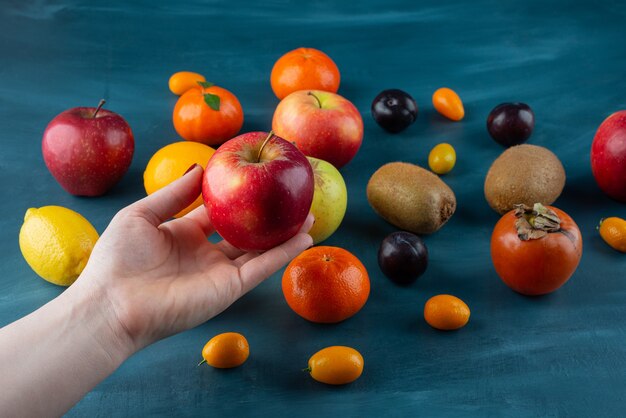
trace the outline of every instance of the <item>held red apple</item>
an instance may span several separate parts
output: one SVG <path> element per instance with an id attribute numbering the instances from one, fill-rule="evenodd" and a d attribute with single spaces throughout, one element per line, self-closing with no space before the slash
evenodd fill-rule
<path id="1" fill-rule="evenodd" d="M 597 130 L 592 144 L 591 155 L 591 165 L 593 174 L 598 185 L 609 196 L 619 201 L 626 202 L 626 110 L 622 110 L 614 113 L 604 120 Z"/>
<path id="2" fill-rule="evenodd" d="M 202 194 L 209 218 L 216 231 L 227 241 L 234 246 L 247 251 L 260 251 L 269 249 L 287 240 L 295 235 L 305 221 L 311 207 L 314 190 L 314 184 L 312 167 L 306 158 L 294 145 L 270 132 L 250 132 L 236 137 L 222 144 L 208 162 L 203 179 Z"/>
<path id="3" fill-rule="evenodd" d="M 361 145 L 363 137 L 363 122 L 360 114 L 356 108 L 351 102 L 339 95 L 329 92 L 314 90 L 300 90 L 292 93 L 283 99 L 276 108 L 273 118 L 272 126 L 275 133 L 296 145 L 306 155 L 321 159 L 329 162 L 337 168 L 344 166 L 355 156 Z"/>
<path id="4" fill-rule="evenodd" d="M 83 196 L 100 196 L 111 188 L 123 177 L 131 163 L 134 151 L 134 138 L 130 126 L 120 115 L 102 108 L 103 99 L 97 108 L 89 107 L 79 107 L 66 110 L 55 117 L 48 125 L 43 135 L 42 150 L 45 163 L 54 178 L 69 194 Z"/>

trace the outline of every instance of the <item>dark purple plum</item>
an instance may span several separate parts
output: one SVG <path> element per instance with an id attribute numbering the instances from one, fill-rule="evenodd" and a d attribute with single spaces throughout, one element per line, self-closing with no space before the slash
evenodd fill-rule
<path id="1" fill-rule="evenodd" d="M 407 93 L 398 89 L 389 89 L 381 92 L 373 101 L 371 107 L 371 111 L 374 119 L 382 128 L 391 133 L 398 133 L 402 131 L 412 124 L 417 119 L 418 109 L 415 100 Z"/>
<path id="2" fill-rule="evenodd" d="M 404 231 L 399 231 L 390 234 L 382 240 L 378 253 L 378 263 L 383 273 L 394 282 L 401 285 L 408 285 L 412 283 L 425 272 L 428 264 L 428 250 L 421 238 L 414 234 Z"/>
<path id="3" fill-rule="evenodd" d="M 495 107 L 490 113 L 487 119 L 487 128 L 489 133 L 494 140 L 505 147 L 509 147 L 524 143 L 531 135 L 534 129 L 535 119 L 532 109 L 526 103 L 504 103 Z"/>

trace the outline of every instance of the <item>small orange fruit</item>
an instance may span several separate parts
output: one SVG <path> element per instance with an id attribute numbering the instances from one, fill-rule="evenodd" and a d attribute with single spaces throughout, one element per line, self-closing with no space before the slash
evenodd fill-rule
<path id="1" fill-rule="evenodd" d="M 338 68 L 332 59 L 323 52 L 313 48 L 299 48 L 286 53 L 277 60 L 273 67 L 270 79 L 272 88 L 276 96 L 281 100 L 288 95 L 293 92 L 301 90 L 321 90 L 336 93 L 339 87 L 340 81 L 340 74 Z"/>
<path id="2" fill-rule="evenodd" d="M 230 368 L 237 367 L 244 363 L 249 356 L 249 346 L 248 342 L 244 336 L 238 333 L 232 332 L 226 332 L 218 335 L 209 340 L 204 347 L 202 351 L 203 360 L 198 365 L 205 363 L 216 368 Z"/>
<path id="3" fill-rule="evenodd" d="M 469 320 L 470 314 L 470 308 L 460 299 L 451 295 L 442 294 L 430 298 L 426 303 L 424 309 L 424 317 L 427 323 L 432 327 L 441 330 L 455 330 L 461 328 L 466 325 Z"/>
<path id="4" fill-rule="evenodd" d="M 354 255 L 342 248 L 326 246 L 317 246 L 304 251 L 290 262 L 285 271 L 282 278 L 282 288 L 284 296 L 288 304 L 297 314 L 310 321 L 320 323 L 334 323 L 342 321 L 356 314 L 364 305 L 368 298 L 370 290 L 370 280 L 365 267 Z"/>
<path id="5" fill-rule="evenodd" d="M 449 143 L 440 143 L 431 150 L 428 157 L 428 163 L 431 170 L 435 173 L 441 175 L 448 173 L 454 168 L 456 161 L 456 153 L 454 148 Z"/>
<path id="6" fill-rule="evenodd" d="M 314 379 L 320 382 L 333 385 L 340 385 L 350 383 L 359 378 L 363 372 L 364 362 L 362 355 L 356 350 L 352 348 L 344 346 L 330 346 L 319 351 L 309 358 L 308 367 L 304 370 L 309 372 Z"/>
<path id="7" fill-rule="evenodd" d="M 192 88 L 200 88 L 198 82 L 205 82 L 206 80 L 204 76 L 200 74 L 194 72 L 186 71 L 175 72 L 170 78 L 169 81 L 169 88 L 171 92 L 179 96 L 183 94 L 187 91 Z"/>
<path id="8" fill-rule="evenodd" d="M 616 217 L 609 217 L 601 220 L 598 229 L 601 236 L 606 243 L 614 249 L 623 253 L 626 253 L 626 220 Z"/>
<path id="9" fill-rule="evenodd" d="M 244 116 L 240 102 L 234 94 L 224 88 L 216 86 L 208 82 L 202 82 L 202 87 L 189 89 L 180 97 L 175 105 L 173 113 L 173 120 L 174 128 L 181 137 L 189 141 L 201 142 L 210 145 L 218 145 L 236 136 L 243 124 Z"/>
<path id="10" fill-rule="evenodd" d="M 184 141 L 180 141 L 168 145 L 160 149 L 152 156 L 147 165 L 143 175 L 144 181 L 144 185 L 147 195 L 151 194 L 179 178 L 194 164 L 198 164 L 205 168 L 215 150 L 207 145 L 201 143 Z M 182 216 L 204 203 L 200 194 L 197 199 L 190 205 L 174 216 L 178 218 Z"/>
<path id="11" fill-rule="evenodd" d="M 435 91 L 432 98 L 433 105 L 438 112 L 447 118 L 456 121 L 462 120 L 465 114 L 463 104 L 458 94 L 449 88 L 444 87 Z"/>

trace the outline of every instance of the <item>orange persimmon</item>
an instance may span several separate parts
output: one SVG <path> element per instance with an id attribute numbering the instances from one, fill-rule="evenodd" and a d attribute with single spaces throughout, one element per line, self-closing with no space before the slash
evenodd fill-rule
<path id="1" fill-rule="evenodd" d="M 575 271 L 581 258 L 583 242 L 579 228 L 569 215 L 555 207 L 536 204 L 532 209 L 521 205 L 502 216 L 494 228 L 491 239 L 491 256 L 496 271 L 502 280 L 515 291 L 527 295 L 539 295 L 553 292 L 565 283 Z"/>

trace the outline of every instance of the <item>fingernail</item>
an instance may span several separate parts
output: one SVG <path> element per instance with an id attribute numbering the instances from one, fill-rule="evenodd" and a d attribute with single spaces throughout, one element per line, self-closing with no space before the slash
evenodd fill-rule
<path id="1" fill-rule="evenodd" d="M 190 172 L 191 171 L 196 167 L 200 165 L 199 164 L 195 163 L 189 167 L 185 172 L 183 175 L 183 176 Z"/>

